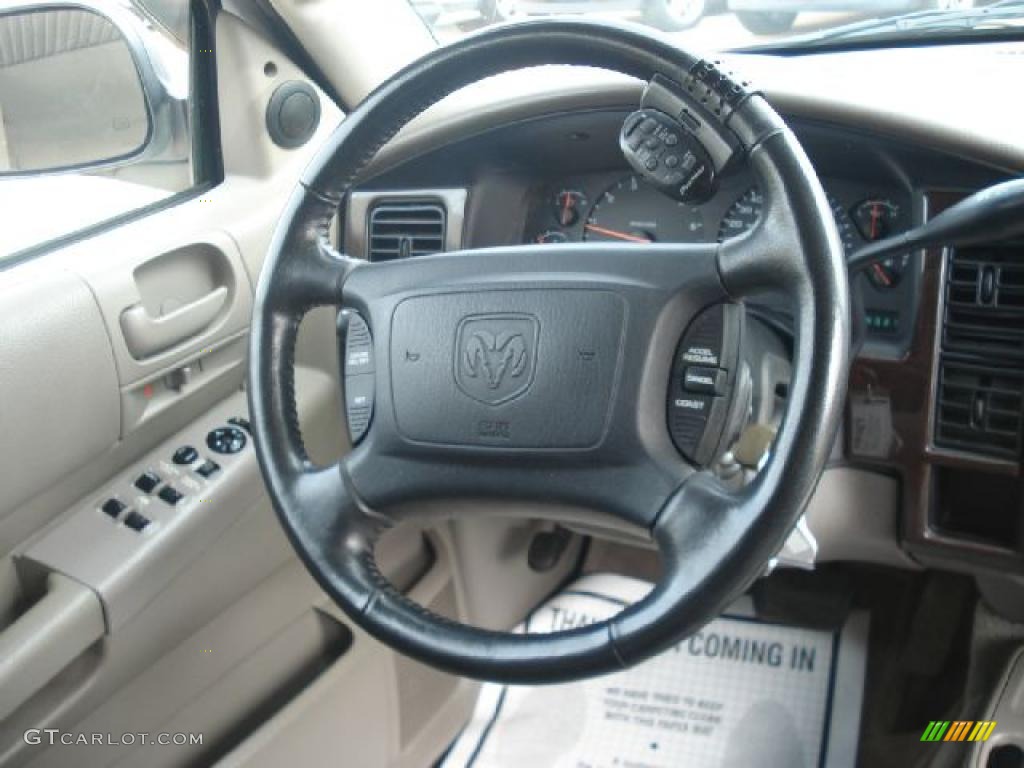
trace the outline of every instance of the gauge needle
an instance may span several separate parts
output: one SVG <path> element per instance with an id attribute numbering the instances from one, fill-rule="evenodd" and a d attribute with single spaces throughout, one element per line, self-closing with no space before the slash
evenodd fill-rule
<path id="1" fill-rule="evenodd" d="M 599 234 L 629 242 L 640 243 L 650 243 L 652 239 L 644 237 L 633 235 L 623 232 L 606 228 L 596 225 L 587 223 L 584 228 L 589 231 L 595 232 Z"/>
<path id="2" fill-rule="evenodd" d="M 871 221 L 870 238 L 873 242 L 877 237 L 877 225 L 879 221 L 881 213 L 879 204 L 872 204 L 871 211 Z"/>
<path id="3" fill-rule="evenodd" d="M 876 261 L 872 266 L 875 273 L 878 278 L 887 286 L 891 285 L 892 281 L 880 264 Z"/>
<path id="4" fill-rule="evenodd" d="M 564 197 L 563 213 L 561 222 L 563 226 L 567 226 L 571 223 L 570 219 L 572 198 L 570 194 L 566 193 Z"/>

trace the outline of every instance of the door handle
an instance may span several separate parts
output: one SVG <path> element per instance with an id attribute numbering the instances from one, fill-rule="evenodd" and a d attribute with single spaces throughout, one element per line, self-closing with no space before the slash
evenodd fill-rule
<path id="1" fill-rule="evenodd" d="M 228 287 L 222 286 L 197 300 L 160 317 L 152 317 L 140 303 L 125 310 L 121 316 L 121 327 L 128 348 L 135 359 L 143 359 L 168 349 L 197 335 L 215 319 L 227 301 Z"/>
<path id="2" fill-rule="evenodd" d="M 105 634 L 106 629 L 102 605 L 98 597 L 91 589 L 55 571 L 47 576 L 47 594 L 0 634 L 0 722 L 5 719 Z"/>

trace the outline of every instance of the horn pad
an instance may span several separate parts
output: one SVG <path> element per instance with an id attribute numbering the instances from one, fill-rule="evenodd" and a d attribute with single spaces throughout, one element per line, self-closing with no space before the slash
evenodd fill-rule
<path id="1" fill-rule="evenodd" d="M 538 290 L 502 290 L 422 296 L 405 299 L 395 307 L 391 325 L 390 364 L 395 421 L 402 438 L 419 443 L 525 449 L 587 449 L 598 445 L 607 429 L 613 392 L 620 373 L 627 305 L 620 295 L 608 290 Z"/>

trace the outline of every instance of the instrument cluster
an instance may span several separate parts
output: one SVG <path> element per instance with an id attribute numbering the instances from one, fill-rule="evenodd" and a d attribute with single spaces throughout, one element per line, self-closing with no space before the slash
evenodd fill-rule
<path id="1" fill-rule="evenodd" d="M 621 242 L 639 245 L 652 242 L 699 243 L 721 241 L 744 234 L 754 226 L 762 213 L 763 197 L 750 174 L 742 172 L 723 178 L 716 197 L 698 206 L 672 200 L 636 175 L 626 172 L 593 174 L 536 186 L 532 191 L 523 241 L 540 243 L 589 242 Z M 902 190 L 841 179 L 822 179 L 843 245 L 849 255 L 870 242 L 910 228 L 915 223 L 910 196 Z M 869 315 L 869 334 L 879 338 L 903 336 L 905 319 L 911 316 L 915 291 L 905 280 L 918 260 L 908 254 L 874 265 L 863 280 L 863 292 Z"/>

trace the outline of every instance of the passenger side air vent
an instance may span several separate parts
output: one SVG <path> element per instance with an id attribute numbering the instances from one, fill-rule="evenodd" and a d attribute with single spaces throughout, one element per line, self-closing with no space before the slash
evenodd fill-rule
<path id="1" fill-rule="evenodd" d="M 950 255 L 947 272 L 934 438 L 936 445 L 1014 460 L 1021 456 L 1024 406 L 1024 247 L 994 246 L 959 250 Z"/>
<path id="2" fill-rule="evenodd" d="M 936 427 L 936 444 L 967 451 L 1014 459 L 1020 456 L 1022 416 L 1022 390 L 1024 386 L 1024 372 L 1006 369 L 970 365 L 944 360 L 940 372 Z"/>
<path id="3" fill-rule="evenodd" d="M 945 351 L 962 351 L 967 354 L 1024 360 L 1024 246 L 965 249 L 952 253 L 948 270 L 943 347 Z"/>
<path id="4" fill-rule="evenodd" d="M 368 226 L 368 257 L 370 261 L 384 261 L 436 253 L 445 250 L 446 214 L 444 207 L 438 203 L 428 202 L 405 201 L 378 203 L 370 212 Z"/>

